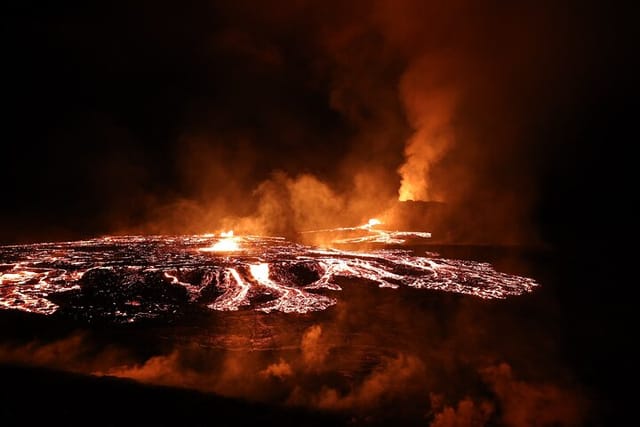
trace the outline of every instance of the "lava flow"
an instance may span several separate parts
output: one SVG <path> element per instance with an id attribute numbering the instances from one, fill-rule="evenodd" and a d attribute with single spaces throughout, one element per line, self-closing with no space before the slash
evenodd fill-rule
<path id="1" fill-rule="evenodd" d="M 427 239 L 431 238 L 431 233 L 426 232 L 408 231 L 395 231 L 379 229 L 375 227 L 383 223 L 375 218 L 371 218 L 367 223 L 359 226 L 351 227 L 342 227 L 338 228 L 306 231 L 302 234 L 325 234 L 334 236 L 331 240 L 331 244 L 354 244 L 365 243 L 388 244 L 404 244 L 409 239 Z"/>
<path id="2" fill-rule="evenodd" d="M 537 285 L 533 279 L 496 272 L 490 264 L 465 260 L 446 259 L 432 254 L 417 256 L 405 249 L 381 249 L 362 252 L 318 248 L 295 243 L 278 237 L 236 236 L 229 232 L 217 237 L 206 235 L 180 236 L 118 236 L 71 242 L 7 246 L 0 247 L 0 307 L 47 315 L 64 315 L 93 320 L 124 322 L 175 316 L 188 310 L 206 310 L 229 311 L 249 309 L 265 312 L 303 313 L 324 310 L 336 303 L 336 291 L 340 291 L 339 278 L 355 279 L 386 288 L 406 287 L 454 292 L 484 298 L 502 298 L 531 291 Z M 370 235 L 340 240 L 339 242 L 391 242 L 428 237 L 428 233 L 371 230 L 376 223 L 370 222 L 363 226 L 328 231 L 364 231 Z"/>

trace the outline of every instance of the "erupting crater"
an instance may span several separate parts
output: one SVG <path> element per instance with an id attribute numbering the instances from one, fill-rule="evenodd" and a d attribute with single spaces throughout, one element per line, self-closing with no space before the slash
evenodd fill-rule
<path id="1" fill-rule="evenodd" d="M 218 237 L 207 235 L 169 236 L 111 236 L 82 241 L 5 246 L 0 247 L 0 307 L 48 315 L 68 316 L 88 320 L 104 320 L 119 323 L 130 323 L 143 319 L 170 318 L 189 310 L 215 310 L 219 311 L 254 310 L 265 312 L 304 313 L 323 310 L 334 305 L 341 289 L 338 278 L 349 278 L 388 288 L 406 287 L 453 292 L 484 298 L 499 298 L 531 292 L 537 284 L 533 279 L 498 272 L 490 264 L 466 260 L 447 259 L 430 253 L 420 257 L 405 249 L 379 249 L 363 252 L 321 248 L 292 242 L 279 237 L 235 236 L 230 232 Z M 406 239 L 422 239 L 430 237 L 428 233 L 373 230 L 373 220 L 364 226 L 321 231 L 363 231 L 362 235 L 341 240 L 337 243 L 367 242 L 400 244 Z"/>

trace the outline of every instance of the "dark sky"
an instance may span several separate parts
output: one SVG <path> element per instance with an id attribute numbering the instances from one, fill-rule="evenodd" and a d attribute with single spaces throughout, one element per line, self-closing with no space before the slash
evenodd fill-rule
<path id="1" fill-rule="evenodd" d="M 624 150 L 632 141 L 634 73 L 627 63 L 633 43 L 629 13 L 606 4 L 542 2 L 453 2 L 395 1 L 313 2 L 300 0 L 264 2 L 235 1 L 17 2 L 3 18 L 3 143 L 1 169 L 0 243 L 68 239 L 126 230 L 192 232 L 228 224 L 228 218 L 281 219 L 296 228 L 323 223 L 319 218 L 344 214 L 345 223 L 363 216 L 378 202 L 383 205 L 396 198 L 403 179 L 398 172 L 411 158 L 425 187 L 422 199 L 445 201 L 457 213 L 450 221 L 485 230 L 480 241 L 519 241 L 517 236 L 562 245 L 583 242 L 585 225 L 598 230 L 614 217 L 619 193 L 631 175 L 623 166 Z M 298 207 L 317 207 L 320 212 L 310 216 Z"/>

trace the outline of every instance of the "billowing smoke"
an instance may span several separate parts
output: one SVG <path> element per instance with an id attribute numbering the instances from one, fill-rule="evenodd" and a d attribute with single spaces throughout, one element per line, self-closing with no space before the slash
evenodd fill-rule
<path id="1" fill-rule="evenodd" d="M 59 70 L 75 69 L 86 80 L 58 83 L 65 75 L 42 75 L 27 85 L 40 102 L 40 93 L 56 92 L 48 98 L 47 120 L 27 114 L 29 121 L 42 123 L 29 138 L 47 148 L 35 159 L 15 143 L 13 158 L 30 158 L 30 174 L 18 173 L 19 167 L 3 168 L 6 182 L 20 182 L 26 189 L 7 195 L 15 212 L 3 212 L 3 235 L 28 240 L 38 233 L 59 238 L 116 232 L 185 233 L 240 228 L 268 234 L 291 234 L 305 229 L 335 225 L 355 225 L 392 209 L 401 201 L 440 201 L 449 206 L 439 224 L 424 224 L 426 228 L 444 227 L 446 240 L 516 243 L 531 237 L 531 216 L 538 198 L 540 177 L 554 142 L 540 137 L 549 118 L 572 99 L 576 73 L 591 70 L 578 43 L 582 20 L 567 26 L 571 11 L 560 6 L 543 7 L 537 2 L 481 5 L 465 0 L 446 3 L 419 0 L 326 2 L 276 0 L 258 3 L 246 1 L 197 2 L 174 9 L 158 4 L 151 10 L 134 3 L 112 8 L 108 21 L 61 10 L 58 18 L 42 21 L 42 30 L 52 44 L 38 44 L 43 54 L 29 55 L 30 60 L 60 58 Z M 34 212 L 47 212 L 46 230 Z M 65 191 L 49 192 L 42 182 Z"/>
<path id="2" fill-rule="evenodd" d="M 534 425 L 560 425 L 565 426 L 582 425 L 584 416 L 584 401 L 578 396 L 568 390 L 553 384 L 528 383 L 515 378 L 511 366 L 505 363 L 481 369 L 482 377 L 491 387 L 499 400 L 504 425 L 511 427 L 522 427 Z"/>
<path id="3" fill-rule="evenodd" d="M 282 380 L 290 376 L 294 373 L 290 365 L 285 360 L 281 359 L 279 361 L 268 366 L 264 370 L 260 372 L 261 375 L 267 377 L 271 376 L 276 378 Z"/>
<path id="4" fill-rule="evenodd" d="M 302 357 L 304 362 L 308 369 L 315 369 L 323 365 L 329 352 L 330 348 L 327 344 L 326 340 L 322 340 L 322 327 L 319 325 L 314 325 L 305 332 L 302 338 L 301 345 Z"/>
<path id="5" fill-rule="evenodd" d="M 438 72 L 444 74 L 443 65 L 435 58 L 427 56 L 416 61 L 408 68 L 402 78 L 400 90 L 409 121 L 414 129 L 414 133 L 407 142 L 404 150 L 405 162 L 400 166 L 399 171 L 401 178 L 399 193 L 399 200 L 431 201 L 441 198 L 446 195 L 434 194 L 429 181 L 432 166 L 436 165 L 446 153 L 455 139 L 452 120 L 455 107 L 455 89 L 447 86 L 451 84 L 446 81 L 446 75 L 439 76 Z"/>
<path id="6" fill-rule="evenodd" d="M 431 394 L 431 406 L 434 410 L 438 411 L 429 427 L 484 427 L 495 410 L 493 404 L 489 401 L 483 401 L 479 403 L 474 402 L 471 398 L 465 398 L 458 402 L 457 407 L 447 406 L 442 407 L 441 397 Z"/>
<path id="7" fill-rule="evenodd" d="M 412 355 L 400 354 L 396 357 L 385 361 L 359 384 L 347 393 L 341 393 L 333 388 L 325 387 L 316 395 L 311 397 L 311 404 L 319 408 L 337 410 L 366 410 L 377 407 L 386 406 L 386 401 L 390 401 L 406 394 L 410 395 L 416 391 L 411 388 L 420 389 L 419 383 L 424 371 L 424 367 L 420 359 Z"/>
<path id="8" fill-rule="evenodd" d="M 151 208 L 150 229 L 157 231 L 211 230 L 232 228 L 254 233 L 288 235 L 305 230 L 344 225 L 355 225 L 379 215 L 393 216 L 397 201 L 437 201 L 446 203 L 446 214 L 422 226 L 446 230 L 438 234 L 447 240 L 515 243 L 532 240 L 531 212 L 537 198 L 532 147 L 540 143 L 527 134 L 539 114 L 537 92 L 555 73 L 564 71 L 560 54 L 570 47 L 564 43 L 547 50 L 545 33 L 532 39 L 530 30 L 541 24 L 562 19 L 562 10 L 542 11 L 532 5 L 483 8 L 462 0 L 445 7 L 431 2 L 379 0 L 375 2 L 336 3 L 329 8 L 305 1 L 276 7 L 240 3 L 219 6 L 226 23 L 214 33 L 212 49 L 231 58 L 232 65 L 241 71 L 233 76 L 233 90 L 226 111 L 215 108 L 204 117 L 190 122 L 176 151 L 182 183 L 177 204 L 173 196 Z M 301 102 L 302 93 L 312 101 Z M 537 71 L 537 62 L 546 66 Z"/>

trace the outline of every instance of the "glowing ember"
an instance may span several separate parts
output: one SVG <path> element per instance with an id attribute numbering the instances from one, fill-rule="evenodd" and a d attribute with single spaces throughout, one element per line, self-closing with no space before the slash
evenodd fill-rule
<path id="1" fill-rule="evenodd" d="M 406 250 L 378 250 L 366 252 L 354 252 L 320 249 L 290 242 L 282 238 L 249 236 L 226 236 L 244 249 L 231 256 L 221 256 L 208 245 L 211 239 L 203 236 L 120 236 L 73 242 L 25 245 L 0 247 L 0 307 L 49 315 L 55 313 L 120 322 L 130 322 L 162 316 L 173 316 L 186 310 L 203 309 L 230 311 L 246 308 L 266 312 L 276 311 L 302 313 L 327 309 L 338 301 L 322 293 L 339 291 L 338 278 L 355 279 L 388 288 L 408 287 L 453 292 L 484 298 L 503 298 L 532 291 L 536 284 L 532 279 L 497 272 L 488 264 L 471 261 L 447 259 L 436 256 L 417 256 Z M 396 232 L 395 236 L 408 235 L 415 237 L 412 232 Z"/>

